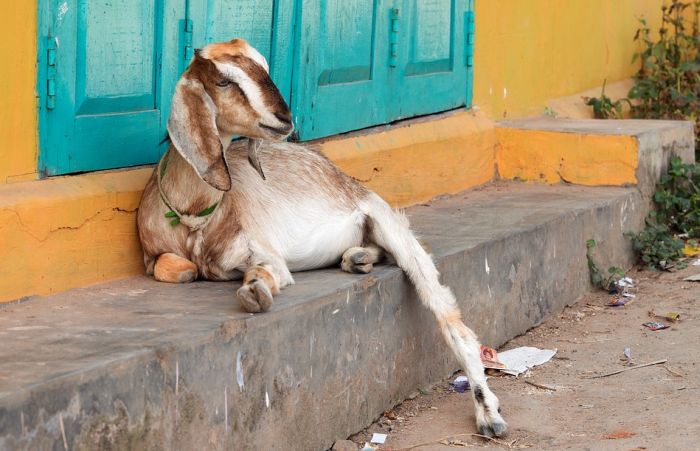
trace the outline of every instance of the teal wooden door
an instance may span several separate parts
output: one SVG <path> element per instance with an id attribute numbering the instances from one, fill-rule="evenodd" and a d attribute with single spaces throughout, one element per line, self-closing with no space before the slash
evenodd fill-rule
<path id="1" fill-rule="evenodd" d="M 398 119 L 443 111 L 470 104 L 472 25 L 473 3 L 467 0 L 299 0 L 298 45 L 293 84 L 292 107 L 300 139 L 306 140 L 390 122 Z"/>
<path id="2" fill-rule="evenodd" d="M 248 40 L 269 60 L 272 75 L 286 99 L 290 98 L 293 40 L 294 0 L 39 0 L 39 68 L 38 81 L 40 129 L 40 170 L 45 176 L 154 163 L 166 148 L 166 125 L 172 93 L 180 74 L 189 62 L 194 48 L 240 36 Z"/>
<path id="3" fill-rule="evenodd" d="M 301 139 L 309 139 L 361 128 L 385 122 L 387 115 L 386 103 L 391 101 L 390 95 L 387 58 L 389 47 L 387 36 L 391 9 L 381 0 L 299 0 L 301 5 L 297 19 L 299 36 L 299 44 L 297 50 L 297 65 L 292 98 L 294 121 Z"/>
<path id="4" fill-rule="evenodd" d="M 468 0 L 408 0 L 403 2 L 399 13 L 398 62 L 395 75 L 398 79 L 397 91 L 391 106 L 390 120 L 394 120 L 452 109 L 466 105 L 467 100 L 468 76 L 466 56 L 467 43 L 465 18 L 468 13 Z"/>
<path id="5" fill-rule="evenodd" d="M 178 32 L 185 12 L 185 0 L 39 0 L 39 64 L 40 170 L 47 175 L 59 174 L 138 165 L 156 161 L 162 148 L 170 94 L 178 77 L 178 56 L 181 40 Z"/>

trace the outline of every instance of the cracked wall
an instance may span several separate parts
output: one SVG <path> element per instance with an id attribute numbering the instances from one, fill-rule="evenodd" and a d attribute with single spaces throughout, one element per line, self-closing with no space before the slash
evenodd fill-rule
<path id="1" fill-rule="evenodd" d="M 20 299 L 27 296 L 48 294 L 63 290 L 142 273 L 143 269 L 141 252 L 136 229 L 136 213 L 142 189 L 151 170 L 142 170 L 127 172 L 59 178 L 41 182 L 25 182 L 0 187 L 0 302 Z"/>

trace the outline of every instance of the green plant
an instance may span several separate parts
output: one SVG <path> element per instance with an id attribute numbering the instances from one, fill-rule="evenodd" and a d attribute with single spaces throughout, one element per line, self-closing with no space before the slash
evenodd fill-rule
<path id="1" fill-rule="evenodd" d="M 647 216 L 645 229 L 638 234 L 630 233 L 626 234 L 631 238 L 634 249 L 638 252 L 643 263 L 654 269 L 667 269 L 675 265 L 678 260 L 684 257 L 683 249 L 685 244 L 680 235 L 691 239 L 700 238 L 700 164 L 684 164 L 679 157 L 675 157 L 670 160 L 668 172 L 662 176 L 653 198 L 656 209 Z"/>
<path id="2" fill-rule="evenodd" d="M 605 89 L 607 80 L 604 80 L 600 97 L 582 97 L 586 105 L 593 107 L 594 117 L 597 119 L 623 119 L 623 102 L 627 102 L 629 105 L 629 100 L 625 98 L 613 102 L 612 99 L 605 95 Z"/>
<path id="3" fill-rule="evenodd" d="M 556 118 L 558 114 L 557 113 L 555 110 L 549 107 L 545 107 L 544 112 L 543 114 L 548 117 L 555 118 Z"/>
<path id="4" fill-rule="evenodd" d="M 700 164 L 684 164 L 680 158 L 675 157 L 670 160 L 668 172 L 662 176 L 654 196 L 654 201 L 657 207 L 656 216 L 656 221 L 669 226 L 671 230 L 677 233 L 686 235 L 690 238 L 700 238 Z"/>
<path id="5" fill-rule="evenodd" d="M 683 257 L 684 242 L 673 234 L 668 226 L 664 224 L 659 224 L 655 219 L 647 218 L 645 229 L 638 234 L 628 232 L 626 235 L 631 238 L 634 250 L 640 255 L 641 261 L 651 269 L 668 269 L 676 265 L 676 262 Z"/>
<path id="6" fill-rule="evenodd" d="M 640 43 L 643 49 L 634 55 L 633 62 L 640 60 L 640 68 L 634 77 L 634 85 L 627 96 L 633 101 L 631 115 L 636 118 L 657 119 L 686 119 L 696 122 L 696 160 L 700 149 L 700 82 L 700 0 L 695 0 L 691 3 L 679 0 L 671 0 L 670 5 L 662 5 L 662 24 L 656 40 L 652 38 L 652 31 L 644 18 L 640 19 L 641 26 L 637 31 L 634 39 Z"/>
<path id="7" fill-rule="evenodd" d="M 586 242 L 587 251 L 586 252 L 587 261 L 590 279 L 592 285 L 606 291 L 611 292 L 617 291 L 617 287 L 616 282 L 625 277 L 626 273 L 623 269 L 615 266 L 610 267 L 608 270 L 608 275 L 604 276 L 593 256 L 593 250 L 597 244 L 594 239 L 588 239 Z"/>

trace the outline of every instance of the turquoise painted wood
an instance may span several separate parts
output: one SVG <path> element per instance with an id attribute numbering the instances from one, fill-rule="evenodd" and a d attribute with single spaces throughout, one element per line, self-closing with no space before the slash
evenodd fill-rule
<path id="1" fill-rule="evenodd" d="M 145 164 L 157 160 L 165 133 L 166 106 L 177 78 L 177 58 L 179 49 L 178 20 L 184 16 L 185 0 L 120 0 L 40 0 L 38 5 L 39 55 L 39 77 L 38 81 L 40 132 L 40 171 L 47 175 L 70 173 Z M 49 70 L 55 73 L 51 94 L 46 80 Z"/>
<path id="2" fill-rule="evenodd" d="M 468 105 L 470 101 L 470 44 L 467 32 L 473 6 L 471 0 L 325 0 L 299 0 L 302 6 L 298 19 L 298 45 L 292 99 L 293 111 L 300 138 L 306 140 L 385 123 L 408 117 L 438 112 Z"/>
<path id="3" fill-rule="evenodd" d="M 40 139 L 40 171 L 46 176 L 154 163 L 165 149 L 166 127 L 172 93 L 177 79 L 198 46 L 239 37 L 247 39 L 269 60 L 273 79 L 292 108 L 300 139 L 312 139 L 471 104 L 471 43 L 468 30 L 473 29 L 473 0 L 120 0 L 38 0 L 38 80 Z"/>
<path id="4" fill-rule="evenodd" d="M 298 35 L 297 53 L 292 96 L 293 115 L 300 139 L 306 140 L 378 124 L 385 123 L 392 94 L 397 90 L 390 85 L 391 80 L 388 63 L 390 15 L 391 9 L 386 2 L 378 0 L 299 0 Z"/>
<path id="5" fill-rule="evenodd" d="M 193 49 L 209 43 L 242 37 L 250 41 L 270 61 L 272 76 L 286 98 L 290 98 L 293 39 L 294 0 L 119 0 L 39 0 L 39 69 L 38 80 L 40 131 L 40 170 L 45 176 L 155 163 L 165 149 L 166 125 L 174 86 L 192 55 Z"/>

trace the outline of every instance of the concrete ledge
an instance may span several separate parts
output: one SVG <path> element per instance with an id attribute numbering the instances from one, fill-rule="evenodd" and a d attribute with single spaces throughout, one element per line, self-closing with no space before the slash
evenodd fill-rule
<path id="1" fill-rule="evenodd" d="M 63 290 L 140 274 L 144 271 L 134 216 L 143 190 L 152 168 L 139 168 L 0 185 L 0 304 L 27 296 L 52 294 Z M 320 149 L 349 174 L 379 193 L 395 206 L 404 206 L 425 201 L 442 193 L 454 193 L 491 181 L 494 175 L 495 141 L 495 126 L 493 122 L 468 112 L 461 111 L 404 121 L 388 127 L 379 127 L 316 143 Z"/>
<path id="2" fill-rule="evenodd" d="M 199 282 L 183 286 L 162 284 L 140 277 L 4 307 L 0 319 L 0 449 L 63 449 L 63 435 L 69 449 L 298 449 L 326 449 L 336 440 L 360 429 L 418 387 L 444 377 L 456 368 L 429 314 L 421 308 L 399 268 L 379 265 L 371 275 L 353 276 L 334 269 L 296 274 L 297 284 L 283 291 L 270 313 L 252 316 L 242 313 L 233 300 L 237 283 Z M 523 332 L 575 300 L 589 288 L 584 241 L 593 237 L 599 244 L 601 266 L 630 264 L 632 258 L 622 232 L 640 228 L 646 204 L 634 188 L 594 188 L 516 184 L 499 184 L 409 209 L 411 222 L 434 252 L 445 282 L 454 289 L 467 323 L 477 331 L 483 342 L 495 346 Z M 473 430 L 473 423 L 464 425 L 465 432 Z"/>
<path id="3" fill-rule="evenodd" d="M 569 183 L 592 186 L 621 186 L 636 185 L 645 196 L 650 196 L 671 155 L 681 156 L 686 162 L 694 162 L 694 144 L 693 123 L 688 121 L 624 120 L 578 120 L 538 118 L 500 122 L 497 131 L 499 145 L 496 155 L 499 176 L 505 179 L 516 179 L 549 183 Z"/>

